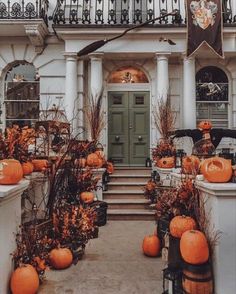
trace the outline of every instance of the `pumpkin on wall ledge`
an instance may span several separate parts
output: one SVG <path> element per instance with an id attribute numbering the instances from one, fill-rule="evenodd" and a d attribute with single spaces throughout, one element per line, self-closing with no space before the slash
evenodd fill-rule
<path id="1" fill-rule="evenodd" d="M 199 158 L 197 156 L 191 155 L 189 156 L 187 156 L 183 157 L 182 164 L 182 172 L 185 174 L 197 174 L 199 170 L 200 162 Z"/>
<path id="2" fill-rule="evenodd" d="M 12 159 L 5 159 L 0 161 L 0 184 L 5 185 L 13 185 L 18 183 L 23 177 L 23 170 L 21 165 L 19 161 Z"/>
<path id="3" fill-rule="evenodd" d="M 159 159 L 157 159 L 156 163 L 157 167 L 162 168 L 174 168 L 175 166 L 175 157 L 173 156 L 169 157 L 163 157 Z"/>
<path id="4" fill-rule="evenodd" d="M 233 173 L 232 168 L 231 161 L 220 157 L 215 156 L 217 157 L 213 157 L 206 159 L 202 162 L 200 170 L 206 180 L 213 183 L 223 183 L 228 182 L 231 178 Z"/>

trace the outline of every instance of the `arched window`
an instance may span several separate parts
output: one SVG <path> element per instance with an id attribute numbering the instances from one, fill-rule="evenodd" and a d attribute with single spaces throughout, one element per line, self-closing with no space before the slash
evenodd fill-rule
<path id="1" fill-rule="evenodd" d="M 227 128 L 228 126 L 228 80 L 227 76 L 223 70 L 214 66 L 207 66 L 198 71 L 196 75 L 196 93 L 197 123 L 202 120 L 207 119 L 211 120 L 214 127 L 218 127 Z"/>
<path id="2" fill-rule="evenodd" d="M 23 126 L 27 125 L 31 126 L 39 118 L 39 76 L 35 68 L 32 64 L 22 62 L 15 65 L 7 72 L 5 80 L 5 91 L 4 95 L 5 109 L 6 125 L 7 127 L 16 124 Z"/>
<path id="3" fill-rule="evenodd" d="M 108 83 L 147 83 L 149 82 L 147 77 L 145 73 L 141 70 L 133 67 L 131 66 L 125 66 L 127 67 L 122 67 L 118 69 L 111 73 L 108 79 Z"/>

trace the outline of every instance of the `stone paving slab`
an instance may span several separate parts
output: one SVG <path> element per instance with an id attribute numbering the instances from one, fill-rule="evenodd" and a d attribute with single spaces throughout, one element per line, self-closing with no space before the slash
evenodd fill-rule
<path id="1" fill-rule="evenodd" d="M 76 266 L 72 265 L 69 269 L 58 271 L 50 270 L 47 274 L 47 279 L 40 288 L 38 294 L 144 294 L 162 294 L 162 271 L 164 264 L 161 258 L 149 258 L 143 255 L 141 247 L 144 236 L 153 233 L 156 227 L 154 221 L 109 221 L 106 226 L 99 228 L 99 238 L 90 240 L 86 247 L 86 252 L 82 260 L 79 261 Z"/>

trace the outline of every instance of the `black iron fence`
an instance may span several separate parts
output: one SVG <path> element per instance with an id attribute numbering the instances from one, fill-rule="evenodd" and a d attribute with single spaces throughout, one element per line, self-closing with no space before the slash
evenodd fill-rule
<path id="1" fill-rule="evenodd" d="M 58 0 L 52 17 L 54 24 L 78 24 L 91 25 L 89 24 L 101 25 L 105 24 L 112 25 L 121 25 L 138 24 L 150 20 L 174 10 L 178 13 L 174 16 L 168 17 L 159 21 L 153 22 L 153 25 L 165 25 L 169 26 L 178 25 L 185 25 L 186 21 L 185 14 L 184 0 Z M 225 25 L 226 24 L 236 25 L 236 12 L 232 11 L 232 2 L 236 0 L 223 0 L 223 17 Z"/>
<path id="2" fill-rule="evenodd" d="M 49 0 L 32 0 L 32 3 L 28 0 L 7 0 L 3 1 L 0 1 L 0 19 L 39 19 L 41 18 L 45 20 L 45 21 L 47 25 L 47 14 L 49 2 Z"/>

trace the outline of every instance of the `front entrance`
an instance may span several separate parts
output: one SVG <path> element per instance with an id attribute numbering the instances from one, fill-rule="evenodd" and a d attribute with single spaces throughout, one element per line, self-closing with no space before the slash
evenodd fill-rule
<path id="1" fill-rule="evenodd" d="M 108 99 L 108 158 L 111 158 L 116 164 L 127 165 L 144 165 L 147 157 L 149 157 L 149 124 L 150 126 L 149 115 L 150 110 L 149 107 L 149 92 L 109 92 Z"/>

